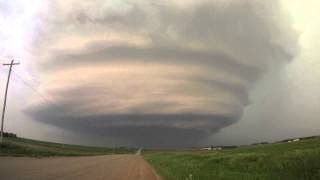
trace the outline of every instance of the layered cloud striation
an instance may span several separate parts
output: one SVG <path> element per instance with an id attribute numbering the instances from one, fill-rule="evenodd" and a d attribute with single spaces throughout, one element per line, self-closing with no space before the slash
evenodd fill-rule
<path id="1" fill-rule="evenodd" d="M 46 101 L 42 98 L 33 97 L 31 103 L 26 107 L 26 112 L 38 121 L 75 131 L 96 135 L 109 136 L 113 135 L 127 143 L 145 147 L 177 147 L 195 145 L 204 137 L 236 122 L 242 115 L 244 108 L 250 104 L 249 90 L 265 71 L 292 59 L 296 51 L 296 35 L 291 26 L 289 18 L 285 15 L 277 1 L 216 1 L 203 1 L 183 4 L 178 1 L 67 1 L 52 1 L 49 12 L 43 19 L 44 25 L 38 38 L 35 53 L 37 57 L 37 70 L 41 75 L 39 89 L 51 102 Z"/>

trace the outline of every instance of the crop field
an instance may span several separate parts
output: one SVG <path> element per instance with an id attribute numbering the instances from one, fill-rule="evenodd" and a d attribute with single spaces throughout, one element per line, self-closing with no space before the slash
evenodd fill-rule
<path id="1" fill-rule="evenodd" d="M 205 151 L 145 151 L 143 154 L 146 160 L 150 162 L 159 174 L 166 180 L 239 180 L 243 179 L 250 180 L 277 180 L 275 179 L 283 180 L 320 179 L 320 137 L 314 137 L 316 138 L 302 140 L 297 142 L 286 143 L 288 142 L 261 145 L 245 146 L 234 149 L 227 150 Z"/>
<path id="2" fill-rule="evenodd" d="M 40 141 L 33 140 L 21 138 L 4 138 L 4 144 L 0 148 L 0 156 L 34 156 L 38 157 L 47 156 L 87 156 L 96 155 L 119 154 L 131 154 L 135 152 L 135 149 L 123 148 L 115 148 L 93 147 L 88 146 L 72 145 L 55 143 Z"/>

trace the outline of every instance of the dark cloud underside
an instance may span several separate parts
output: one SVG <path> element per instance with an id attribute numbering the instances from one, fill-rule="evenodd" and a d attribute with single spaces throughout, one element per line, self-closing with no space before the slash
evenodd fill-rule
<path id="1" fill-rule="evenodd" d="M 51 13 L 45 17 L 47 25 L 38 41 L 39 56 L 43 59 L 37 69 L 46 75 L 42 80 L 39 89 L 51 99 L 51 104 L 35 97 L 25 112 L 38 121 L 70 130 L 94 135 L 113 136 L 126 140 L 127 144 L 145 147 L 179 147 L 196 145 L 200 140 L 213 133 L 236 122 L 242 117 L 244 107 L 250 103 L 249 96 L 250 89 L 264 72 L 290 60 L 296 53 L 296 35 L 277 1 L 216 1 L 192 3 L 184 6 L 166 1 L 120 1 L 116 3 L 101 1 L 72 2 L 73 7 L 67 7 L 58 0 L 53 2 Z"/>

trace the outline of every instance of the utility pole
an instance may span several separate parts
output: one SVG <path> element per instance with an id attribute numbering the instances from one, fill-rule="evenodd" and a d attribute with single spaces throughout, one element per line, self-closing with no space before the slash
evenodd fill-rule
<path id="1" fill-rule="evenodd" d="M 62 130 L 62 148 L 64 148 L 65 141 L 64 140 L 64 130 Z"/>
<path id="2" fill-rule="evenodd" d="M 4 130 L 3 132 L 4 121 L 6 106 L 7 96 L 9 84 L 11 73 L 13 65 L 17 65 L 21 63 L 15 63 L 13 59 L 10 64 L 6 63 L 2 64 L 5 66 L 9 66 L 9 71 L 7 80 L 5 93 L 4 100 L 2 115 L 1 126 L 1 132 L 0 143 L 2 146 L 3 142 L 3 136 Z"/>

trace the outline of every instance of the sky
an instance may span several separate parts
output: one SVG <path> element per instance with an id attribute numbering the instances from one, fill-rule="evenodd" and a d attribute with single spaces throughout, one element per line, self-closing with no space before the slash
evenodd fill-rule
<path id="1" fill-rule="evenodd" d="M 161 147 L 185 147 L 211 145 L 233 145 L 248 144 L 261 141 L 276 141 L 281 139 L 319 134 L 320 72 L 318 44 L 320 20 L 316 19 L 320 5 L 318 1 L 280 0 L 261 1 L 255 0 L 218 0 L 204 1 L 156 0 L 78 1 L 72 0 L 36 1 L 29 3 L 19 0 L 8 1 L 0 0 L 0 62 L 7 62 L 14 58 L 22 64 L 14 67 L 8 99 L 8 110 L 6 115 L 5 130 L 15 132 L 18 136 L 58 142 L 105 146 Z M 7 67 L 1 67 L 0 87 L 3 91 L 8 71 Z"/>

